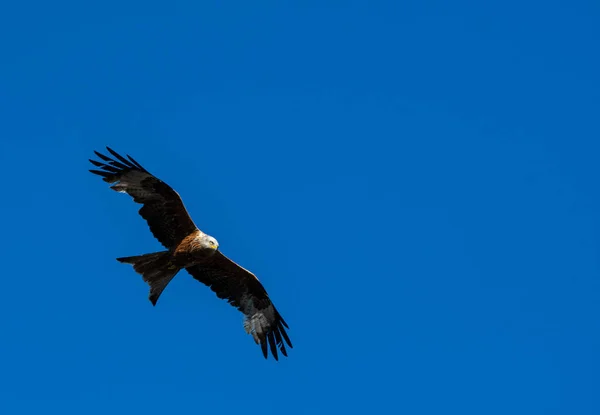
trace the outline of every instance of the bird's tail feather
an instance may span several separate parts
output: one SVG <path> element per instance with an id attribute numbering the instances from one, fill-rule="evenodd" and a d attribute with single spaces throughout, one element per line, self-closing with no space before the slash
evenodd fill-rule
<path id="1" fill-rule="evenodd" d="M 149 300 L 155 305 L 160 295 L 168 284 L 181 269 L 172 263 L 172 257 L 170 251 L 164 251 L 160 252 L 135 256 L 117 258 L 117 261 L 133 265 L 134 269 L 137 273 L 141 274 L 144 280 L 150 287 Z"/>

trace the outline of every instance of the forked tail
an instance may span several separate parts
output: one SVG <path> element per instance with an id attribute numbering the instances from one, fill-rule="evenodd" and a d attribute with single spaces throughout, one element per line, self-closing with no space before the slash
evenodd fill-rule
<path id="1" fill-rule="evenodd" d="M 132 264 L 134 269 L 137 273 L 141 274 L 144 280 L 150 287 L 149 299 L 155 306 L 159 297 L 165 288 L 175 275 L 179 272 L 180 268 L 174 265 L 171 260 L 171 253 L 167 251 L 134 256 L 117 258 L 118 261 L 123 263 Z"/>

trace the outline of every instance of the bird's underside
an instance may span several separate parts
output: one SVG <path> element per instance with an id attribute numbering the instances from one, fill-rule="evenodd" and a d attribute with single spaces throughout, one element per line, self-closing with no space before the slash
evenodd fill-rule
<path id="1" fill-rule="evenodd" d="M 287 357 L 286 344 L 291 348 L 292 344 L 285 330 L 288 326 L 272 303 L 266 291 L 255 275 L 235 263 L 220 252 L 217 240 L 198 229 L 186 210 L 180 197 L 172 188 L 150 173 L 130 156 L 124 157 L 107 147 L 108 151 L 114 158 L 95 152 L 101 161 L 89 160 L 97 168 L 89 171 L 102 177 L 105 182 L 110 183 L 113 190 L 130 195 L 135 202 L 142 205 L 138 213 L 146 220 L 153 235 L 167 249 L 161 252 L 127 257 L 117 258 L 120 262 L 131 264 L 136 272 L 140 274 L 150 287 L 149 299 L 155 306 L 164 289 L 180 270 L 184 269 L 194 278 L 209 287 L 220 298 L 226 300 L 245 315 L 244 328 L 261 347 L 264 357 L 268 357 L 269 348 L 274 358 L 278 360 L 278 350 Z"/>

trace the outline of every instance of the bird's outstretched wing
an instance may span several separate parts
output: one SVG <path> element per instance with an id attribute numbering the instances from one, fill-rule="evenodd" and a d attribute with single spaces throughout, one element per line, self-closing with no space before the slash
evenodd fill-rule
<path id="1" fill-rule="evenodd" d="M 89 160 L 94 165 L 102 170 L 89 170 L 93 173 L 102 176 L 104 181 L 110 183 L 113 190 L 129 194 L 135 202 L 143 205 L 138 212 L 147 222 L 152 233 L 157 240 L 168 249 L 175 247 L 187 236 L 198 229 L 190 217 L 178 193 L 165 183 L 150 173 L 128 154 L 126 159 L 108 147 L 108 151 L 115 159 L 95 151 L 95 154 L 103 161 Z"/>
<path id="2" fill-rule="evenodd" d="M 197 265 L 186 268 L 189 273 L 197 280 L 208 286 L 220 299 L 225 299 L 245 315 L 244 327 L 247 333 L 252 335 L 256 343 L 260 344 L 264 357 L 267 358 L 269 347 L 274 358 L 278 360 L 278 348 L 284 356 L 287 356 L 285 342 L 292 349 L 292 344 L 285 330 L 288 326 L 272 303 L 266 291 L 255 275 L 233 262 L 218 250 L 207 263 Z"/>

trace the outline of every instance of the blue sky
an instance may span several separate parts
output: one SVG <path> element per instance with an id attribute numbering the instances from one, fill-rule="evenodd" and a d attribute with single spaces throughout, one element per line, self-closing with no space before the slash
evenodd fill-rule
<path id="1" fill-rule="evenodd" d="M 591 1 L 414 2 L 170 2 L 28 2 L 0 6 L 0 159 L 3 169 L 3 299 L 0 303 L 0 412 L 8 414 L 253 413 L 554 414 L 599 414 L 600 282 L 599 112 L 600 108 L 599 4 Z M 223 252 L 258 275 L 287 322 L 294 347 L 286 360 L 266 360 L 242 328 L 242 315 L 185 273 L 177 275 L 154 308 L 147 299 L 147 286 L 133 270 L 114 258 L 160 250 L 128 197 L 111 192 L 99 178 L 88 173 L 88 158 L 106 145 L 130 154 L 181 194 L 196 224 L 219 240 Z"/>

